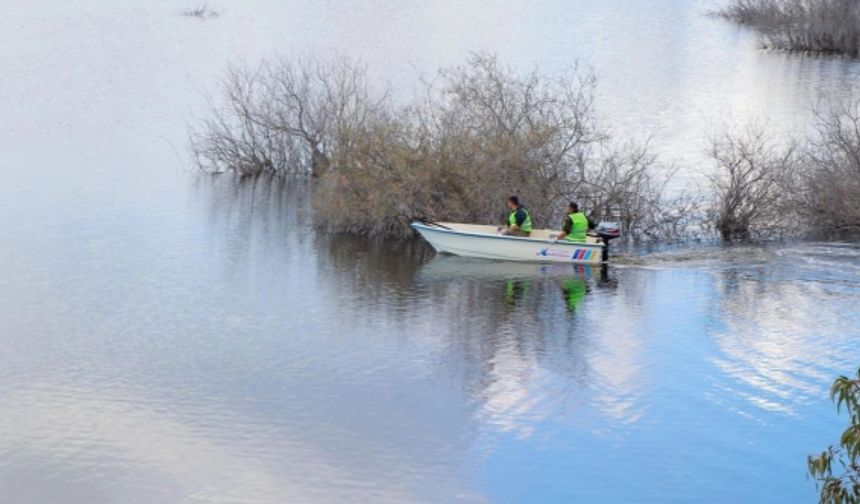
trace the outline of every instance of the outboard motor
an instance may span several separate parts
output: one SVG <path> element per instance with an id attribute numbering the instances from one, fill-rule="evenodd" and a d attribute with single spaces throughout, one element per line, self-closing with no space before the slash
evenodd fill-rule
<path id="1" fill-rule="evenodd" d="M 617 238 L 621 236 L 621 229 L 620 222 L 609 222 L 603 221 L 598 224 L 594 230 L 597 236 L 601 238 L 604 244 L 602 255 L 602 261 L 606 262 L 608 259 L 609 244 L 610 240 Z"/>

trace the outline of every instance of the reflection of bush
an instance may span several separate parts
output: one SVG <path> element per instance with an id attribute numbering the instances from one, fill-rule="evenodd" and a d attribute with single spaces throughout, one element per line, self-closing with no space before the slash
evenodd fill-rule
<path id="1" fill-rule="evenodd" d="M 318 259 L 323 267 L 335 269 L 343 273 L 338 275 L 339 281 L 344 283 L 345 292 L 353 292 L 357 295 L 377 297 L 383 296 L 392 297 L 395 303 L 404 300 L 409 300 L 416 295 L 414 291 L 414 278 L 421 266 L 434 256 L 433 250 L 424 242 L 403 240 L 382 242 L 364 239 L 346 234 L 339 234 L 319 238 L 318 243 Z"/>

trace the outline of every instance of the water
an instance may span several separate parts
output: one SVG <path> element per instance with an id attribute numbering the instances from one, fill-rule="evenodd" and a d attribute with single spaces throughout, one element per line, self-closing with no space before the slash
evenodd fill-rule
<path id="1" fill-rule="evenodd" d="M 765 117 L 783 131 L 803 130 L 819 90 L 851 94 L 860 66 L 844 60 L 796 57 L 757 50 L 753 34 L 703 15 L 715 2 L 654 2 L 455 2 L 391 3 L 373 9 L 356 2 L 220 2 L 221 17 L 203 21 L 178 16 L 186 4 L 101 2 L 52 3 L 6 2 L 0 11 L 0 307 L 0 502 L 690 502 L 805 502 L 816 498 L 813 484 L 805 479 L 805 456 L 836 441 L 843 423 L 826 397 L 831 380 L 860 364 L 860 247 L 836 244 L 682 249 L 620 258 L 608 271 L 479 262 L 434 255 L 421 244 L 380 244 L 316 234 L 307 224 L 308 203 L 303 188 L 192 175 L 183 148 L 186 124 L 207 105 L 200 92 L 213 88 L 225 64 L 280 53 L 340 51 L 363 56 L 373 72 L 405 96 L 414 89 L 417 74 L 464 60 L 471 49 L 491 49 L 515 66 L 559 69 L 578 59 L 598 71 L 599 110 L 622 138 L 653 133 L 661 154 L 691 173 L 704 167 L 700 149 L 711 125 L 730 115 L 744 121 Z"/>

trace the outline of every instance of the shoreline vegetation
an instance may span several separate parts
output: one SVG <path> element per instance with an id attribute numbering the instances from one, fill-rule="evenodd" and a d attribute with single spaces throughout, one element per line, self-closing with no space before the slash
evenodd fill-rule
<path id="1" fill-rule="evenodd" d="M 860 3 L 855 0 L 733 0 L 729 5 L 715 13 L 718 16 L 740 24 L 751 26 L 761 34 L 763 45 L 768 48 L 793 52 L 805 52 L 860 57 Z"/>
<path id="2" fill-rule="evenodd" d="M 501 222 L 500 207 L 509 194 L 518 194 L 526 203 L 538 227 L 558 227 L 566 201 L 576 199 L 593 220 L 621 220 L 625 237 L 635 241 L 675 242 L 716 237 L 726 240 L 797 236 L 846 240 L 860 236 L 860 101 L 824 103 L 816 109 L 814 133 L 807 139 L 782 140 L 759 126 L 727 131 L 711 140 L 707 150 L 710 160 L 707 188 L 669 192 L 665 189 L 675 170 L 659 161 L 647 142 L 616 142 L 598 119 L 594 104 L 595 77 L 591 71 L 576 65 L 560 75 L 516 71 L 501 64 L 492 54 L 473 54 L 464 65 L 441 69 L 419 97 L 403 104 L 393 99 L 388 89 L 372 85 L 366 67 L 344 57 L 315 60 L 268 60 L 255 67 L 233 67 L 226 73 L 221 94 L 207 115 L 191 128 L 189 142 L 196 164 L 201 170 L 250 177 L 266 174 L 310 180 L 314 224 L 327 231 L 374 237 L 412 237 L 408 223 L 417 219 L 495 224 Z"/>

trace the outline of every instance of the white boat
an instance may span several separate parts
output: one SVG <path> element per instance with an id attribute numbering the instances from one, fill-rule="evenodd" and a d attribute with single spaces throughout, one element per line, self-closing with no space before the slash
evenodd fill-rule
<path id="1" fill-rule="evenodd" d="M 600 264 L 606 260 L 604 253 L 606 245 L 603 239 L 589 236 L 584 243 L 569 242 L 565 240 L 552 241 L 549 236 L 559 232 L 546 229 L 537 229 L 532 231 L 529 237 L 520 237 L 500 235 L 495 226 L 445 222 L 435 223 L 412 222 L 411 227 L 430 243 L 437 252 L 469 257 L 511 261 L 552 262 L 575 264 Z"/>

